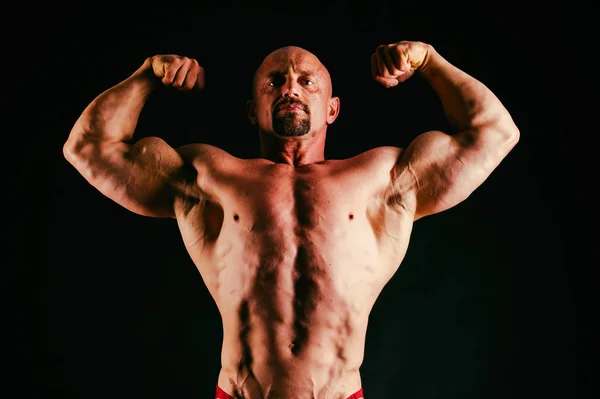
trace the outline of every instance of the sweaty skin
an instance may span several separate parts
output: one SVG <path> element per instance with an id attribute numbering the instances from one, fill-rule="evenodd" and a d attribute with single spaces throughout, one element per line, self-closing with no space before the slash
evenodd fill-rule
<path id="1" fill-rule="evenodd" d="M 418 70 L 439 96 L 447 115 L 459 131 L 452 135 L 430 130 L 416 137 L 406 149 L 391 146 L 375 148 L 345 160 L 324 160 L 325 132 L 340 112 L 340 100 L 333 96 L 330 75 L 315 55 L 301 48 L 289 46 L 270 53 L 255 73 L 253 99 L 248 102 L 249 120 L 258 128 L 262 158 L 243 160 L 209 144 L 191 144 L 175 149 L 157 137 L 132 140 L 139 113 L 157 81 L 180 89 L 203 88 L 203 71 L 193 59 L 171 55 L 150 57 L 132 76 L 101 94 L 88 106 L 74 126 L 63 150 L 68 161 L 100 192 L 135 213 L 148 216 L 176 218 L 184 244 L 219 309 L 223 325 L 222 357 L 218 385 L 235 398 L 345 399 L 362 387 L 359 369 L 362 363 L 369 314 L 380 292 L 398 268 L 406 252 L 414 220 L 454 207 L 482 183 L 518 141 L 519 132 L 499 100 L 481 83 L 448 63 L 431 46 L 418 42 L 400 42 L 378 50 L 373 59 L 374 79 L 390 88 Z M 398 54 L 396 68 L 387 63 Z"/>

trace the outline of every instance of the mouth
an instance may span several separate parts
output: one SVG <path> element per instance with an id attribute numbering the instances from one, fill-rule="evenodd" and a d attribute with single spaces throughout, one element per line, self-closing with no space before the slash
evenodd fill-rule
<path id="1" fill-rule="evenodd" d="M 300 106 L 302 105 L 292 104 L 285 104 L 281 106 L 280 105 L 277 109 L 277 112 L 284 111 L 304 111 L 304 107 Z"/>
<path id="2" fill-rule="evenodd" d="M 291 112 L 302 111 L 308 114 L 308 109 L 304 104 L 297 100 L 285 99 L 280 102 L 279 104 L 274 107 L 276 113 L 283 111 L 287 112 Z"/>

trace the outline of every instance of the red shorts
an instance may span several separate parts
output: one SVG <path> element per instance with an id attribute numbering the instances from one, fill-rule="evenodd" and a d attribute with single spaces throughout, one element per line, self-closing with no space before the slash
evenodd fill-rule
<path id="1" fill-rule="evenodd" d="M 235 399 L 224 391 L 217 385 L 216 388 L 216 394 L 215 399 Z M 361 388 L 361 389 L 347 398 L 348 399 L 356 399 L 363 398 L 363 388 Z"/>

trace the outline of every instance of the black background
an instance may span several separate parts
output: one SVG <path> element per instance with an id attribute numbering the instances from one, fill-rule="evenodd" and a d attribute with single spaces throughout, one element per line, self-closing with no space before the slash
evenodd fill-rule
<path id="1" fill-rule="evenodd" d="M 197 4 L 104 2 L 46 6 L 19 4 L 4 15 L 2 75 L 8 95 L 3 95 L 3 109 L 7 111 L 5 138 L 5 230 L 9 239 L 5 254 L 7 272 L 4 353 L 7 398 L 212 398 L 219 369 L 222 331 L 218 311 L 183 246 L 175 221 L 145 218 L 130 213 L 98 193 L 62 157 L 62 147 L 76 118 L 96 95 L 130 75 L 151 54 L 174 53 L 196 58 L 206 70 L 207 87 L 203 93 L 156 92 L 142 113 L 137 136 L 158 135 L 174 146 L 193 141 L 215 144 L 240 157 L 258 157 L 258 138 L 245 113 L 252 73 L 267 53 L 287 43 L 302 46 L 318 55 L 332 73 L 335 94 L 341 98 L 341 115 L 328 131 L 327 158 L 347 157 L 378 145 L 406 146 L 415 135 L 428 129 L 448 129 L 438 98 L 419 77 L 387 91 L 370 79 L 370 55 L 378 45 L 407 39 L 429 42 L 452 63 L 484 82 L 502 101 L 521 130 L 521 141 L 469 200 L 448 211 L 416 222 L 405 262 L 383 292 L 371 314 L 362 374 L 367 399 L 394 398 L 587 398 L 598 391 L 595 363 L 596 280 L 593 273 L 598 266 L 595 197 L 598 124 L 592 10 L 578 4 L 534 6 L 504 2 L 439 4 L 396 1 L 360 2 L 234 2 Z"/>

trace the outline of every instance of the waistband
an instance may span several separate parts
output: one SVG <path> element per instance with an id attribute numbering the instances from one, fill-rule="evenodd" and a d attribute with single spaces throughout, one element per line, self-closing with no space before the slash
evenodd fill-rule
<path id="1" fill-rule="evenodd" d="M 231 396 L 224 391 L 217 385 L 216 388 L 216 394 L 215 399 L 236 399 L 232 396 Z M 348 399 L 359 399 L 364 397 L 364 390 L 362 387 L 361 389 L 347 398 Z"/>

